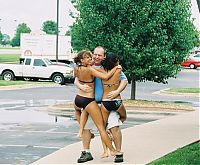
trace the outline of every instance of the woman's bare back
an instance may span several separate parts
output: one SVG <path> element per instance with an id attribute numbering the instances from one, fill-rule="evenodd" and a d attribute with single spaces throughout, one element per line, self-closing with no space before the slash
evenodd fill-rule
<path id="1" fill-rule="evenodd" d="M 75 68 L 75 73 L 76 77 L 78 77 L 79 82 L 84 85 L 85 84 L 86 84 L 92 88 L 93 90 L 94 88 L 94 77 L 90 71 L 91 70 L 87 67 L 83 66 L 80 66 Z M 94 97 L 94 90 L 90 92 L 87 92 L 87 93 L 79 89 L 79 95 L 91 98 Z"/>
<path id="2" fill-rule="evenodd" d="M 103 99 L 106 99 L 107 98 L 107 94 L 110 92 L 118 89 L 120 82 L 120 76 L 121 70 L 117 70 L 111 78 L 107 80 L 102 80 L 104 91 Z M 120 98 L 120 96 L 119 96 L 115 98 Z"/>

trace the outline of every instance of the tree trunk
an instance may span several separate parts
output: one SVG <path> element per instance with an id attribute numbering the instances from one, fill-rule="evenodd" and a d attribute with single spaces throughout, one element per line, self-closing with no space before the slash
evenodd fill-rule
<path id="1" fill-rule="evenodd" d="M 132 77 L 131 86 L 131 100 L 135 100 L 136 88 L 136 82 L 134 78 L 135 77 Z"/>

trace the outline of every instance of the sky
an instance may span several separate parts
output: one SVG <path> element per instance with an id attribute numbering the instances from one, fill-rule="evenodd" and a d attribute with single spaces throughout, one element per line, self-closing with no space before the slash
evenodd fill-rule
<path id="1" fill-rule="evenodd" d="M 21 23 L 25 23 L 30 27 L 32 31 L 37 31 L 41 29 L 42 25 L 42 23 L 48 20 L 52 20 L 56 22 L 57 0 L 0 0 L 0 29 L 3 34 L 8 34 L 12 37 L 14 36 L 17 25 Z M 74 20 L 68 15 L 68 11 L 71 10 L 74 12 L 76 12 L 75 8 L 73 7 L 69 1 L 70 0 L 59 0 L 59 16 L 60 14 L 59 21 L 59 25 L 60 34 L 62 35 L 66 32 L 68 25 L 71 25 Z M 196 0 L 191 0 L 192 4 L 192 17 L 196 19 L 194 23 L 198 30 L 200 30 L 200 15 L 197 7 L 197 3 Z"/>
<path id="2" fill-rule="evenodd" d="M 3 34 L 5 33 L 14 36 L 15 31 L 18 24 L 22 23 L 26 23 L 31 29 L 33 31 L 37 31 L 41 29 L 43 22 L 44 22 L 48 20 L 52 20 L 56 22 L 57 14 L 57 0 L 0 0 L 0 27 Z M 59 0 L 59 30 L 63 33 L 67 30 L 67 26 L 72 24 L 73 20 L 68 14 L 68 11 L 71 10 L 76 13 L 75 9 L 68 0 Z"/>

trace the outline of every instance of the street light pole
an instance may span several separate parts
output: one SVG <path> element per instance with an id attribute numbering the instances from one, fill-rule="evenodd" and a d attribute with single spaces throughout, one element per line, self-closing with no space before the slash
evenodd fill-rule
<path id="1" fill-rule="evenodd" d="M 58 29 L 59 25 L 59 0 L 57 0 L 57 22 L 56 26 L 57 24 L 56 29 L 56 62 L 58 62 L 58 41 L 59 31 L 59 27 Z"/>

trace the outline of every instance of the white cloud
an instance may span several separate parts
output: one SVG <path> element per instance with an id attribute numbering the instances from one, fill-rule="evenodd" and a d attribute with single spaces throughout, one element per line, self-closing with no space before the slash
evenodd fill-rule
<path id="1" fill-rule="evenodd" d="M 16 28 L 16 26 L 20 23 L 27 23 L 27 24 L 33 31 L 41 28 L 43 22 L 49 20 L 54 20 L 56 23 L 57 7 L 57 0 L 0 0 L 0 25 L 2 33 L 4 33 L 8 34 L 12 36 L 14 35 Z M 68 25 L 72 24 L 73 20 L 68 14 L 69 9 L 73 10 L 71 11 L 76 11 L 71 3 L 67 0 L 59 0 L 59 27 L 64 27 L 66 31 L 66 29 Z"/>

